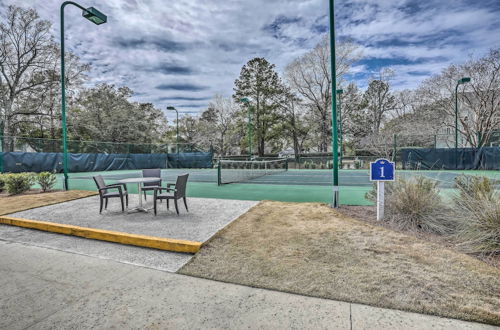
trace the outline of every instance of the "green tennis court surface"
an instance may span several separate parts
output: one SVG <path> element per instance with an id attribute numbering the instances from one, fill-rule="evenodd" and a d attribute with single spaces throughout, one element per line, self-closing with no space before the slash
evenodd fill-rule
<path id="1" fill-rule="evenodd" d="M 161 172 L 164 182 L 173 183 L 178 175 L 184 173 L 189 173 L 188 196 L 192 197 L 249 200 L 271 200 L 297 202 L 317 202 L 332 203 L 332 170 L 292 170 L 251 179 L 245 182 L 217 186 L 217 169 L 166 169 Z M 372 184 L 369 180 L 369 170 L 339 170 L 339 178 L 341 203 L 349 205 L 372 205 L 364 197 L 365 193 L 371 189 Z M 462 174 L 486 176 L 493 179 L 500 180 L 500 172 L 496 171 L 407 171 L 399 170 L 396 175 L 406 178 L 421 175 L 439 181 L 439 186 L 445 195 L 449 195 L 453 190 L 454 177 Z M 69 185 L 71 189 L 96 190 L 92 176 L 102 174 L 108 184 L 120 179 L 142 176 L 140 170 L 70 173 Z M 137 193 L 137 185 L 129 185 L 130 193 Z M 59 175 L 57 188 L 62 189 L 62 175 Z"/>

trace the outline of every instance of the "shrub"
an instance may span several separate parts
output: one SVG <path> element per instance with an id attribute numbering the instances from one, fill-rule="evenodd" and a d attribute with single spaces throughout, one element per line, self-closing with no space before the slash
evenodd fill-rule
<path id="1" fill-rule="evenodd" d="M 305 161 L 303 164 L 303 165 L 305 169 L 309 169 L 310 167 L 310 165 L 308 161 Z"/>
<path id="2" fill-rule="evenodd" d="M 29 190 L 34 182 L 34 177 L 33 173 L 10 173 L 5 175 L 4 174 L 5 184 L 5 188 L 8 193 L 12 195 L 19 194 Z"/>
<path id="3" fill-rule="evenodd" d="M 496 254 L 500 253 L 500 196 L 494 189 L 494 181 L 486 177 L 464 176 L 457 177 L 455 181 L 458 192 L 453 198 L 455 205 L 455 218 L 457 225 L 455 236 L 459 246 L 469 253 Z"/>
<path id="4" fill-rule="evenodd" d="M 0 173 L 0 192 L 2 192 L 4 190 L 5 182 L 4 183 L 5 179 L 4 175 Z"/>
<path id="5" fill-rule="evenodd" d="M 311 169 L 316 169 L 316 163 L 312 162 L 311 163 Z"/>
<path id="6" fill-rule="evenodd" d="M 385 220 L 392 223 L 402 229 L 412 229 L 429 232 L 442 233 L 450 233 L 453 227 L 450 218 L 449 210 L 442 201 L 439 195 L 438 182 L 427 178 L 423 176 L 418 176 L 409 179 L 397 178 L 395 182 L 385 184 Z M 374 188 L 364 196 L 369 200 L 376 201 L 376 184 L 374 184 Z"/>
<path id="7" fill-rule="evenodd" d="M 43 192 L 45 192 L 48 190 L 52 189 L 56 181 L 56 175 L 50 172 L 42 172 L 38 174 L 36 178 L 37 182 L 40 186 Z"/>

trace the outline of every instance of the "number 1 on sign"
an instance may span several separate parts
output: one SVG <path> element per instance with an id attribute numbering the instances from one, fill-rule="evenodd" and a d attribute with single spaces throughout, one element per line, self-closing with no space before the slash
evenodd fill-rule
<path id="1" fill-rule="evenodd" d="M 381 178 L 385 178 L 384 171 L 384 167 L 381 167 L 380 169 L 381 173 L 380 176 Z"/>

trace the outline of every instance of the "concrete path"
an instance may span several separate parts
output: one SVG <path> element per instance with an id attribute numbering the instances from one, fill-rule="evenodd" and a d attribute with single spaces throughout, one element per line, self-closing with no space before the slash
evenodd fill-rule
<path id="1" fill-rule="evenodd" d="M 99 214 L 99 196 L 94 196 L 76 200 L 32 209 L 11 214 L 8 216 L 37 220 L 94 228 L 137 234 L 203 242 L 258 203 L 254 201 L 228 200 L 197 198 L 187 198 L 189 212 L 186 211 L 182 200 L 179 201 L 180 214 L 177 215 L 172 201 L 170 201 L 170 211 L 166 207 L 166 202 L 158 203 L 158 213 L 156 217 L 152 210 L 147 213 L 140 212 L 126 213 L 122 212 L 119 199 L 110 199 L 108 209 Z M 129 207 L 137 206 L 139 202 L 137 194 L 130 194 Z M 152 208 L 152 196 L 148 196 L 148 201 L 142 205 L 148 208 Z"/>
<path id="2" fill-rule="evenodd" d="M 40 220 L 88 227 L 179 239 L 185 239 L 204 242 L 221 229 L 259 202 L 253 201 L 225 200 L 193 198 L 188 198 L 189 213 L 184 210 L 184 205 L 180 205 L 181 213 L 178 217 L 173 210 L 167 211 L 165 203 L 162 203 L 160 213 L 156 217 L 150 213 L 137 213 L 125 214 L 120 211 L 120 203 L 116 200 L 110 200 L 109 209 L 100 215 L 98 211 L 99 204 L 98 195 L 88 198 L 37 208 L 11 214 L 11 216 L 36 220 Z M 21 243 L 84 255 L 117 261 L 166 271 L 175 272 L 192 258 L 192 254 L 170 252 L 106 242 L 27 229 L 12 226 L 0 225 L 0 240 Z M 132 195 L 130 205 L 138 203 L 137 195 Z M 149 206 L 151 203 L 151 196 L 148 196 Z"/>
<path id="3" fill-rule="evenodd" d="M 184 329 L 243 329 L 432 329 L 495 329 L 490 326 L 479 324 L 328 300 L 211 281 L 128 264 L 23 244 L 0 241 L 0 286 L 2 290 L 0 297 L 0 329 L 79 329 L 95 328 L 140 329 L 163 329 L 167 328 Z"/>

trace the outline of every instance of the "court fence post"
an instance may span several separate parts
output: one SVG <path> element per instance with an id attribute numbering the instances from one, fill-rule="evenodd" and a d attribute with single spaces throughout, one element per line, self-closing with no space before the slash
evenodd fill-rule
<path id="1" fill-rule="evenodd" d="M 395 164 L 396 160 L 397 146 L 397 135 L 395 134 L 393 134 L 393 155 L 392 160 Z"/>
<path id="2" fill-rule="evenodd" d="M 4 141 L 3 130 L 3 122 L 0 122 L 0 127 L 2 134 L 1 136 L 0 134 L 0 174 L 3 173 L 3 145 Z"/>
<path id="3" fill-rule="evenodd" d="M 219 187 L 221 184 L 221 160 L 219 159 L 217 170 L 217 183 Z"/>

